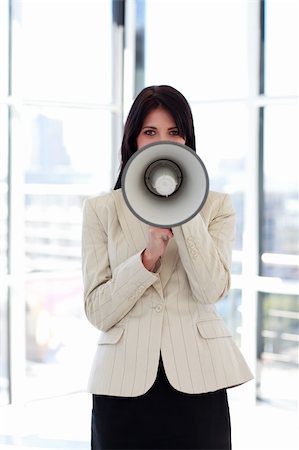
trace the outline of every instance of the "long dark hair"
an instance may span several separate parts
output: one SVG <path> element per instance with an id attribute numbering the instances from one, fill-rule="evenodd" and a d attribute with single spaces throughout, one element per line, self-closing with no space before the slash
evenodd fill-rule
<path id="1" fill-rule="evenodd" d="M 123 138 L 121 148 L 121 163 L 120 172 L 116 183 L 114 189 L 121 189 L 121 181 L 123 170 L 131 156 L 137 151 L 137 145 L 136 141 L 145 119 L 149 112 L 159 107 L 165 108 L 172 116 L 178 128 L 179 133 L 185 140 L 185 144 L 196 152 L 195 137 L 193 118 L 190 106 L 185 97 L 173 87 L 166 85 L 152 86 L 144 88 L 137 96 L 133 103 L 128 115 L 124 128 Z"/>

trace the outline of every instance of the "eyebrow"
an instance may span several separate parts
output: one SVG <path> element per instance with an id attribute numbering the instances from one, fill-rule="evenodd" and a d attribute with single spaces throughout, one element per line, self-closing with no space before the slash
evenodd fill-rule
<path id="1" fill-rule="evenodd" d="M 142 127 L 142 129 L 148 128 L 155 129 L 156 131 L 157 127 L 149 125 L 145 125 L 147 126 Z M 176 126 L 168 128 L 168 130 L 177 129 L 179 128 Z"/>

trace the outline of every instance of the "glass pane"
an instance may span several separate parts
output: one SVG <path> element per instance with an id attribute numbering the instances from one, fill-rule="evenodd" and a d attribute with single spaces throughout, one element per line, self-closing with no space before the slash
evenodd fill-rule
<path id="1" fill-rule="evenodd" d="M 26 268 L 27 272 L 42 271 L 71 270 L 75 270 L 80 267 L 81 259 L 81 226 L 82 204 L 84 199 L 84 195 L 74 194 L 70 194 L 66 191 L 61 190 L 59 195 L 54 188 L 52 192 L 50 187 L 44 195 L 39 195 L 39 186 L 37 185 L 32 189 L 28 189 L 26 196 L 25 227 L 25 242 Z"/>
<path id="2" fill-rule="evenodd" d="M 60 109 L 59 110 L 26 108 L 23 119 L 24 137 L 25 135 L 24 147 L 26 151 L 25 194 L 25 247 L 27 271 L 70 270 L 80 268 L 80 255 L 82 203 L 86 196 L 109 190 L 111 186 L 111 114 L 107 111 Z"/>
<path id="3" fill-rule="evenodd" d="M 285 96 L 298 94 L 299 64 L 299 27 L 298 18 L 299 12 L 297 0 L 266 0 L 265 29 L 265 91 L 268 96 Z"/>
<path id="4" fill-rule="evenodd" d="M 26 399 L 55 396 L 68 392 L 76 392 L 85 388 L 92 356 L 91 353 L 94 349 L 94 331 L 83 318 L 83 298 L 81 274 L 70 276 L 64 275 L 48 277 L 38 276 L 27 280 L 26 285 L 26 344 L 27 358 Z"/>
<path id="5" fill-rule="evenodd" d="M 260 309 L 262 318 L 258 338 L 258 354 L 260 365 L 260 396 L 263 400 L 267 399 L 294 407 L 296 408 L 298 387 L 298 348 L 299 326 L 299 297 L 287 295 L 269 294 L 264 294 L 260 296 Z"/>
<path id="6" fill-rule="evenodd" d="M 240 346 L 241 345 L 242 319 L 241 309 L 242 299 L 242 294 L 241 290 L 235 289 L 231 289 L 226 297 L 220 301 L 216 303 L 216 308 L 219 313 L 224 320 L 232 334 L 236 343 Z"/>
<path id="7" fill-rule="evenodd" d="M 237 217 L 236 238 L 234 246 L 235 254 L 233 265 L 233 269 L 234 273 L 241 273 L 242 269 L 241 262 L 241 257 L 236 257 L 242 250 L 242 242 L 244 215 L 244 193 L 245 163 L 248 147 L 248 115 L 247 108 L 241 104 L 206 105 L 198 106 L 190 104 L 193 111 L 196 133 L 197 151 L 198 155 L 202 158 L 207 168 L 209 174 L 211 190 L 223 192 L 230 194 Z"/>
<path id="8" fill-rule="evenodd" d="M 204 0 L 147 0 L 145 10 L 145 84 L 170 84 L 178 89 L 191 101 L 202 99 L 229 98 L 243 97 L 247 95 L 248 74 L 247 65 L 247 0 L 218 1 Z"/>
<path id="9" fill-rule="evenodd" d="M 0 406 L 9 403 L 9 369 L 8 338 L 9 337 L 8 322 L 9 318 L 8 313 L 8 292 L 7 285 L 8 263 L 8 177 L 8 113 L 6 107 L 0 106 L 0 122 L 2 130 L 0 134 L 0 158 L 1 162 L 0 167 L 0 209 L 1 213 L 0 224 Z"/>
<path id="10" fill-rule="evenodd" d="M 8 323 L 9 319 L 8 310 L 8 291 L 5 286 L 2 279 L 0 287 L 0 406 L 4 405 L 9 403 L 9 345 L 8 341 L 9 335 Z"/>
<path id="11" fill-rule="evenodd" d="M 111 0 L 14 0 L 12 12 L 13 26 L 13 90 L 21 93 L 23 98 L 87 102 L 110 103 L 112 92 L 111 64 L 112 14 Z"/>
<path id="12" fill-rule="evenodd" d="M 0 272 L 1 276 L 4 274 L 8 273 L 8 113 L 6 107 L 0 106 L 0 120 L 2 131 L 0 134 L 0 157 L 1 161 L 0 168 L 0 209 L 1 213 L 0 218 Z"/>
<path id="13" fill-rule="evenodd" d="M 59 108 L 41 108 L 25 107 L 22 113 L 24 164 L 25 233 L 25 258 L 27 275 L 25 292 L 26 306 L 27 395 L 29 399 L 59 394 L 85 388 L 87 376 L 86 370 L 90 365 L 86 351 L 86 340 L 92 331 L 84 319 L 81 268 L 81 241 L 82 203 L 87 196 L 94 195 L 111 188 L 111 157 L 112 115 L 108 110 Z"/>
<path id="14" fill-rule="evenodd" d="M 298 150 L 299 146 L 298 133 L 298 107 L 291 105 L 286 106 L 273 106 L 265 108 L 264 163 L 265 188 L 264 199 L 263 236 L 263 275 L 280 277 L 292 279 L 299 279 L 299 265 L 296 256 L 299 251 L 299 238 L 298 234 L 299 220 L 298 174 L 299 160 Z"/>

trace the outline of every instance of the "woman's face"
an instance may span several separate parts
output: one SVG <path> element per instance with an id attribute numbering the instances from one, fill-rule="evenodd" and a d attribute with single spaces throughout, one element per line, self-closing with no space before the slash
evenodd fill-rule
<path id="1" fill-rule="evenodd" d="M 156 108 L 150 112 L 146 117 L 142 126 L 142 128 L 137 138 L 137 150 L 144 146 L 150 144 L 163 140 L 172 141 L 179 144 L 185 144 L 185 139 L 177 133 L 179 132 L 175 122 L 171 114 L 166 110 L 162 108 Z"/>

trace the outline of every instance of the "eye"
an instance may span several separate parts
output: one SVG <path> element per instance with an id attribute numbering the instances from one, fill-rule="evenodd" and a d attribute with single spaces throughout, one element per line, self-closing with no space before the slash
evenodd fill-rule
<path id="1" fill-rule="evenodd" d="M 147 129 L 149 130 L 145 130 L 144 133 L 145 135 L 150 136 L 154 136 L 155 134 L 155 130 Z"/>
<path id="2" fill-rule="evenodd" d="M 178 129 L 174 129 L 176 130 L 171 130 L 170 133 L 170 135 L 175 136 L 179 136 L 179 132 Z"/>

